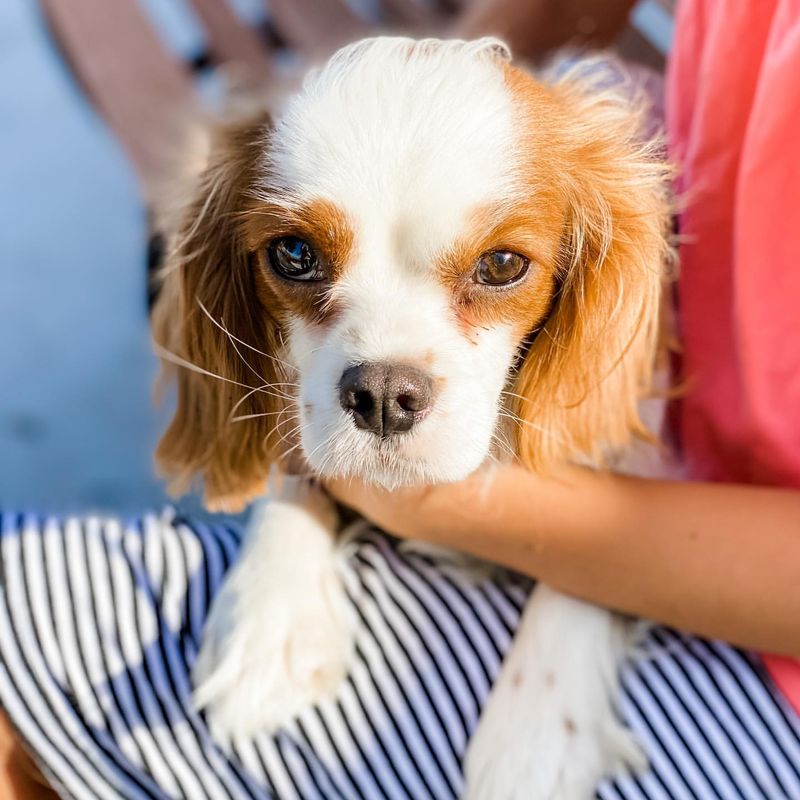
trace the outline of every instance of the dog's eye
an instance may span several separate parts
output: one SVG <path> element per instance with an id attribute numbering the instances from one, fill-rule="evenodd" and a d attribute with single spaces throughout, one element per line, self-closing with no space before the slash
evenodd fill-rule
<path id="1" fill-rule="evenodd" d="M 299 281 L 320 281 L 326 277 L 318 255 L 310 243 L 300 238 L 291 236 L 275 239 L 268 247 L 268 255 L 271 266 L 280 275 L 288 279 Z"/>
<path id="2" fill-rule="evenodd" d="M 492 251 L 483 254 L 478 260 L 473 276 L 475 282 L 486 285 L 499 286 L 510 284 L 522 278 L 527 271 L 530 263 L 528 259 L 521 255 L 510 251 Z"/>

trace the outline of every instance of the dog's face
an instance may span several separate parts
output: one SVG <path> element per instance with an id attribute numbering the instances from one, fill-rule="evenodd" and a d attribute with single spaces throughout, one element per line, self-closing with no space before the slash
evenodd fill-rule
<path id="1" fill-rule="evenodd" d="M 299 424 L 303 451 L 316 472 L 355 475 L 391 486 L 402 483 L 451 481 L 467 476 L 487 457 L 497 425 L 502 392 L 520 344 L 550 306 L 563 210 L 548 212 L 546 203 L 535 213 L 520 213 L 530 187 L 515 165 L 517 111 L 507 86 L 500 53 L 486 44 L 413 46 L 406 42 L 372 40 L 341 53 L 296 96 L 276 125 L 265 165 L 263 197 L 274 206 L 269 223 L 254 225 L 251 245 L 269 287 L 286 314 L 287 359 L 297 367 Z M 547 187 L 553 180 L 544 170 L 541 183 Z"/>
<path id="2" fill-rule="evenodd" d="M 581 456 L 598 457 L 603 447 L 623 444 L 637 424 L 635 404 L 652 362 L 666 215 L 663 165 L 635 137 L 639 118 L 619 97 L 576 78 L 545 86 L 510 65 L 504 48 L 492 39 L 471 43 L 375 39 L 347 47 L 308 80 L 273 123 L 260 117 L 222 131 L 182 219 L 156 321 L 157 339 L 182 358 L 225 380 L 186 371 L 180 375 L 178 411 L 159 451 L 163 465 L 181 478 L 200 471 L 212 500 L 243 499 L 258 491 L 271 461 L 297 445 L 317 474 L 351 475 L 391 486 L 458 480 L 476 469 L 498 445 L 533 466 Z M 500 440 L 504 421 L 510 418 L 511 441 Z"/>

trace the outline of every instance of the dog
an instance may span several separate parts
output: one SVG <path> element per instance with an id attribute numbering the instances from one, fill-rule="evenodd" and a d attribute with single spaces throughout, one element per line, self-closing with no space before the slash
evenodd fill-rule
<path id="1" fill-rule="evenodd" d="M 659 301 L 668 249 L 669 171 L 657 142 L 642 138 L 643 111 L 599 65 L 578 63 L 552 77 L 537 77 L 512 63 L 507 46 L 492 38 L 469 42 L 379 37 L 348 45 L 305 79 L 274 114 L 261 110 L 218 124 L 171 225 L 163 289 L 154 314 L 155 339 L 165 360 L 177 365 L 177 408 L 157 451 L 158 464 L 179 491 L 201 478 L 210 507 L 236 509 L 263 496 L 270 470 L 299 454 L 315 476 L 350 476 L 391 487 L 459 481 L 503 453 L 497 431 L 506 430 L 517 462 L 542 474 L 570 461 L 602 467 L 642 432 L 638 403 L 650 386 L 659 336 Z M 275 730 L 303 708 L 335 692 L 353 656 L 353 618 L 336 570 L 337 513 L 331 500 L 313 482 L 285 479 L 267 502 L 257 502 L 241 555 L 214 602 L 194 672 L 195 698 L 221 736 L 234 737 Z M 626 650 L 623 618 L 540 585 L 535 588 L 465 758 L 466 795 L 470 800 L 586 798 L 604 775 L 621 763 L 641 764 L 640 750 L 615 715 L 618 665 Z"/>

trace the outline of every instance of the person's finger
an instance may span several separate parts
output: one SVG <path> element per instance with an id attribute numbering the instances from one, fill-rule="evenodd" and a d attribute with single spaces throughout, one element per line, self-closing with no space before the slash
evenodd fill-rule
<path id="1" fill-rule="evenodd" d="M 429 497 L 437 491 L 436 487 L 426 486 L 403 487 L 393 490 L 356 480 L 339 478 L 326 480 L 324 485 L 331 495 L 339 502 L 352 509 L 384 530 L 399 537 L 418 537 L 426 530 L 430 521 L 428 511 L 430 506 Z"/>

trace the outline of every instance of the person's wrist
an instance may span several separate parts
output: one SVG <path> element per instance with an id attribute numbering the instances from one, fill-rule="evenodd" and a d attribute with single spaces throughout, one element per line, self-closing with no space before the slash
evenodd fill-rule
<path id="1" fill-rule="evenodd" d="M 497 483 L 507 480 L 505 472 L 512 465 L 505 465 L 500 467 L 482 468 L 460 481 L 453 483 L 440 484 L 421 490 L 416 502 L 410 509 L 408 535 L 436 543 L 454 545 L 486 534 L 490 519 L 496 521 L 497 504 L 492 500 Z"/>
<path id="2" fill-rule="evenodd" d="M 452 513 L 455 484 L 442 484 L 425 488 L 419 495 L 418 500 L 407 514 L 408 522 L 406 533 L 408 538 L 416 538 L 435 543 L 439 543 L 447 539 L 449 535 L 456 532 Z"/>

